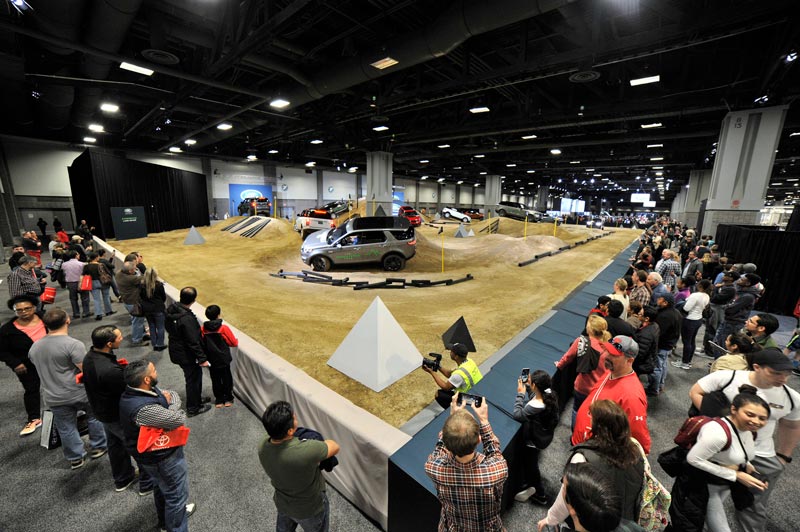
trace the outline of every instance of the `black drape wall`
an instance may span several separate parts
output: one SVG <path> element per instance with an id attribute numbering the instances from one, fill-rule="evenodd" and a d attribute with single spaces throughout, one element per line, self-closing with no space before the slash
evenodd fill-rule
<path id="1" fill-rule="evenodd" d="M 757 265 L 757 274 L 761 276 L 766 289 L 764 296 L 758 302 L 757 309 L 791 316 L 800 293 L 800 275 L 798 275 L 798 258 L 800 258 L 800 232 L 780 231 L 771 227 L 753 226 L 719 225 L 716 234 L 716 240 L 722 252 L 729 256 L 734 263 L 744 263 L 751 262 Z"/>
<path id="2" fill-rule="evenodd" d="M 76 214 L 79 220 L 86 219 L 89 224 L 97 227 L 96 233 L 103 238 L 111 238 L 115 236 L 109 207 L 144 206 L 149 232 L 159 232 L 210 224 L 205 175 L 127 159 L 125 157 L 93 150 L 87 150 L 72 162 L 69 170 L 70 182 Z"/>

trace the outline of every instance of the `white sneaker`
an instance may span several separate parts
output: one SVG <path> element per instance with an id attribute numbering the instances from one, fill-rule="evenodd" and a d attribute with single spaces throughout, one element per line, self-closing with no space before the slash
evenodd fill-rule
<path id="1" fill-rule="evenodd" d="M 514 499 L 519 502 L 526 502 L 530 497 L 536 493 L 536 487 L 530 487 L 519 492 L 515 495 Z"/>

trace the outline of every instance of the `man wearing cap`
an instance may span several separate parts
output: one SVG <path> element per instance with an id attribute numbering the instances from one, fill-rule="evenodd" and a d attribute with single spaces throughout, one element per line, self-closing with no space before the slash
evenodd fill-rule
<path id="1" fill-rule="evenodd" d="M 628 418 L 632 435 L 641 445 L 647 454 L 650 450 L 651 440 L 647 423 L 647 398 L 643 387 L 632 366 L 639 350 L 637 343 L 629 336 L 616 336 L 609 342 L 604 342 L 603 346 L 606 356 L 602 358 L 605 366 L 609 371 L 605 378 L 595 385 L 578 411 L 571 441 L 574 446 L 591 439 L 591 416 L 588 409 L 593 402 L 606 399 L 613 401 L 621 406 Z"/>
<path id="2" fill-rule="evenodd" d="M 470 389 L 482 379 L 482 375 L 476 363 L 467 358 L 468 350 L 464 344 L 454 343 L 447 346 L 450 351 L 450 358 L 459 366 L 452 371 L 440 366 L 438 373 L 426 366 L 422 366 L 423 370 L 432 375 L 433 379 L 440 388 L 437 392 L 435 399 L 439 405 L 446 409 L 450 406 L 455 392 L 468 393 Z"/>
<path id="3" fill-rule="evenodd" d="M 720 345 L 724 345 L 725 339 L 731 334 L 737 332 L 743 328 L 747 319 L 754 306 L 759 293 L 757 286 L 761 280 L 759 276 L 755 274 L 749 273 L 742 276 L 735 282 L 736 296 L 734 300 L 725 306 L 723 313 L 724 318 L 717 331 L 714 342 Z"/>
<path id="4" fill-rule="evenodd" d="M 770 404 L 770 416 L 766 425 L 758 431 L 758 437 L 755 441 L 755 456 L 749 460 L 757 471 L 767 477 L 767 490 L 754 493 L 755 501 L 753 505 L 736 513 L 741 528 L 747 532 L 764 531 L 767 527 L 767 509 L 768 499 L 786 465 L 791 463 L 793 451 L 800 439 L 800 394 L 785 384 L 792 372 L 793 364 L 778 348 L 767 348 L 752 354 L 752 371 L 741 371 L 721 370 L 707 375 L 694 384 L 689 393 L 692 403 L 699 408 L 704 395 L 721 389 L 730 401 L 737 395 L 742 384 L 748 384 L 757 388 L 757 394 Z M 777 443 L 772 436 L 777 432 Z"/>
<path id="5" fill-rule="evenodd" d="M 676 346 L 680 336 L 682 317 L 679 311 L 674 308 L 674 295 L 668 292 L 663 294 L 656 300 L 658 311 L 655 322 L 659 325 L 658 355 L 655 369 L 651 377 L 647 391 L 647 395 L 656 396 L 660 394 L 665 385 L 667 375 L 668 357 Z"/>

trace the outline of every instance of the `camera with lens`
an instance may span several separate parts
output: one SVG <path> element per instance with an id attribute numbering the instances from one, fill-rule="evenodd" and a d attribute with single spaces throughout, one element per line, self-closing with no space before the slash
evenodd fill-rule
<path id="1" fill-rule="evenodd" d="M 473 405 L 476 407 L 480 407 L 483 401 L 483 397 L 482 396 L 459 392 L 457 399 L 457 405 L 461 406 L 463 404 L 469 405 Z"/>
<path id="2" fill-rule="evenodd" d="M 437 353 L 432 353 L 432 352 L 427 355 L 434 358 L 433 359 L 423 358 L 422 367 L 430 368 L 434 372 L 439 371 L 441 365 L 441 361 L 444 355 Z"/>

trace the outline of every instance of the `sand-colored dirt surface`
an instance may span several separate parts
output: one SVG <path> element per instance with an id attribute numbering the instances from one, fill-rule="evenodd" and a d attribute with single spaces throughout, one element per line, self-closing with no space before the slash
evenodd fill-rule
<path id="1" fill-rule="evenodd" d="M 440 335 L 463 315 L 479 351 L 471 356 L 480 364 L 633 241 L 639 231 L 614 229 L 612 235 L 521 268 L 516 264 L 535 255 L 587 237 L 590 231 L 580 226 L 559 227 L 554 238 L 552 224 L 527 224 L 527 239 L 523 238 L 525 223 L 500 217 L 498 235 L 479 232 L 494 219 L 470 224 L 476 237 L 454 238 L 458 224 L 446 224 L 443 235 L 437 235 L 438 228 L 425 225 L 417 229 L 417 254 L 401 272 L 383 272 L 378 265 L 345 270 L 333 269 L 330 275 L 374 282 L 390 277 L 437 280 L 474 275 L 474 280 L 454 285 L 423 288 L 357 290 L 273 277 L 269 273 L 310 269 L 299 258 L 301 239 L 288 221 L 276 219 L 252 239 L 219 230 L 237 219 L 232 219 L 211 227 L 198 228 L 206 241 L 204 245 L 182 246 L 187 229 L 152 235 L 147 238 L 111 243 L 126 253 L 135 250 L 143 254 L 146 265 L 156 267 L 161 277 L 177 288 L 188 285 L 197 286 L 201 305 L 220 304 L 223 318 L 330 388 L 393 425 L 400 426 L 433 400 L 436 385 L 420 368 L 378 394 L 328 366 L 326 362 L 376 296 L 380 297 L 421 353 L 444 352 Z M 442 242 L 444 246 L 445 273 L 441 273 Z"/>

